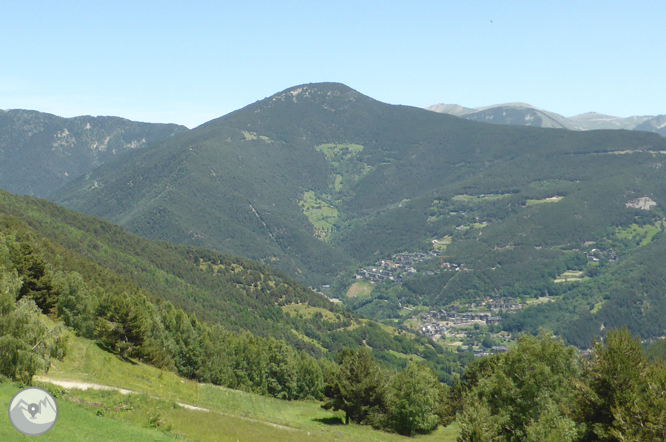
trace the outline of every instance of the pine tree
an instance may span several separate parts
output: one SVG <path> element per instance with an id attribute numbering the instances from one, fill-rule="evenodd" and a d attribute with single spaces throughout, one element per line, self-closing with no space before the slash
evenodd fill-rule
<path id="1" fill-rule="evenodd" d="M 338 368 L 327 381 L 327 386 L 325 390 L 325 401 L 321 408 L 336 410 L 343 410 L 345 414 L 345 423 L 349 424 L 350 420 L 357 423 L 363 423 L 371 413 L 384 409 L 386 390 L 386 376 L 366 349 L 353 350 L 343 349 L 338 358 Z"/>

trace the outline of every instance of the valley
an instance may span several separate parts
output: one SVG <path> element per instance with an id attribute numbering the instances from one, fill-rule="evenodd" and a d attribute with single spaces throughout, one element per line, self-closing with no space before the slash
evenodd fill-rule
<path id="1" fill-rule="evenodd" d="M 7 308 L 0 320 L 12 322 L 28 305 L 27 322 L 41 324 L 31 342 L 12 341 L 17 354 L 29 355 L 30 367 L 15 366 L 2 384 L 16 380 L 65 386 L 66 405 L 82 415 L 104 418 L 98 428 L 110 428 L 119 420 L 165 440 L 176 437 L 208 440 L 220 432 L 239 440 L 401 440 L 403 435 L 422 434 L 418 440 L 454 440 L 472 419 L 459 399 L 480 386 L 471 384 L 477 369 L 539 346 L 555 345 L 552 355 L 572 359 L 599 353 L 598 339 L 622 327 L 656 353 L 666 332 L 664 287 L 666 178 L 660 161 L 666 140 L 657 134 L 638 131 L 582 131 L 479 123 L 410 107 L 384 104 L 339 83 L 315 83 L 289 89 L 197 127 L 147 142 L 133 142 L 120 154 L 54 188 L 47 201 L 0 191 L 0 281 Z M 350 408 L 344 395 L 360 387 L 370 404 Z M 403 410 L 421 403 L 419 427 Z M 64 381 L 100 385 L 82 392 Z M 205 424 L 205 413 L 216 414 L 216 424 Z"/>

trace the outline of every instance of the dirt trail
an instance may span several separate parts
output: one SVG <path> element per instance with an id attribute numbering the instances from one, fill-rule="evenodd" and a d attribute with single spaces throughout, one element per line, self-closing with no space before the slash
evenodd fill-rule
<path id="1" fill-rule="evenodd" d="M 98 384 L 84 382 L 57 380 L 45 377 L 35 376 L 34 381 L 49 383 L 60 386 L 67 389 L 75 389 L 86 390 L 90 389 L 95 390 L 117 391 L 124 395 L 133 394 L 143 394 L 136 391 Z M 213 410 L 179 402 L 175 402 L 180 406 L 186 409 L 190 410 L 208 412 L 212 412 L 227 416 L 245 420 L 270 426 L 276 428 L 291 431 L 302 431 L 298 429 L 273 423 L 236 415 L 216 410 Z M 156 399 L 160 399 L 159 397 L 148 395 Z"/>

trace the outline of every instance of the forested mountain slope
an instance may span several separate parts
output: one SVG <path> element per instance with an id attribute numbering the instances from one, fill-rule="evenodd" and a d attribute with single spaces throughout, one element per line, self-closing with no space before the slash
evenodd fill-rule
<path id="1" fill-rule="evenodd" d="M 558 297 L 566 302 L 534 306 L 502 324 L 510 331 L 534 331 L 544 324 L 583 347 L 607 326 L 630 325 L 632 331 L 651 339 L 666 329 L 666 325 L 650 316 L 661 310 L 659 297 L 630 282 L 638 270 L 646 287 L 658 287 L 661 273 L 656 267 L 631 264 L 657 261 L 666 194 L 663 163 L 666 139 L 652 133 L 618 130 L 576 132 L 568 130 L 482 124 L 415 108 L 383 104 L 340 84 L 324 83 L 294 87 L 150 148 L 128 154 L 108 163 L 58 192 L 53 198 L 65 206 L 111 220 L 141 236 L 206 247 L 257 259 L 313 285 L 349 279 L 348 270 L 389 258 L 397 252 L 432 250 L 437 240 L 444 256 L 424 265 L 416 276 L 405 279 L 398 289 L 377 290 L 377 298 L 362 301 L 363 314 L 396 317 L 404 305 L 437 307 L 487 297 Z M 446 271 L 444 262 L 464 268 L 459 272 Z M 642 302 L 639 296 L 656 296 Z"/>
<path id="2" fill-rule="evenodd" d="M 43 197 L 79 176 L 89 173 L 96 167 L 127 150 L 133 150 L 187 131 L 186 127 L 173 124 L 164 124 L 142 123 L 116 117 L 100 117 L 84 116 L 73 118 L 64 118 L 41 112 L 25 110 L 0 110 L 0 189 L 15 193 Z"/>
<path id="3" fill-rule="evenodd" d="M 331 357 L 343 348 L 371 347 L 377 359 L 396 367 L 404 366 L 408 355 L 427 358 L 444 381 L 461 366 L 454 355 L 446 356 L 442 348 L 422 338 L 361 318 L 336 306 L 320 295 L 260 263 L 203 249 L 141 239 L 108 222 L 70 211 L 49 202 L 25 196 L 16 196 L 0 191 L 0 233 L 11 251 L 12 263 L 4 270 L 11 272 L 14 267 L 24 282 L 21 295 L 34 299 L 42 311 L 61 314 L 62 293 L 72 294 L 77 315 L 90 315 L 91 326 L 79 325 L 84 335 L 90 327 L 100 329 L 93 310 L 110 323 L 123 323 L 126 329 L 140 328 L 142 335 L 162 334 L 161 329 L 171 330 L 178 337 L 175 344 L 164 345 L 132 344 L 139 352 L 180 347 L 195 361 L 211 349 L 207 343 L 218 332 L 217 339 L 229 340 L 228 333 L 250 333 L 258 338 L 270 337 L 287 343 L 290 348 L 303 350 L 315 357 Z M 236 351 L 242 354 L 264 344 L 253 342 L 253 336 L 241 335 Z M 192 328 L 189 338 L 179 327 Z M 116 328 L 110 326 L 109 333 L 117 339 Z M 157 317 L 162 318 L 153 326 L 147 326 Z M 189 318 L 177 309 L 197 316 Z"/>
<path id="4" fill-rule="evenodd" d="M 323 83 L 296 87 L 275 95 L 150 148 L 136 152 L 105 165 L 54 195 L 53 199 L 67 207 L 110 220 L 141 236 L 200 246 L 261 260 L 298 278 L 317 284 L 329 281 L 352 262 L 416 246 L 414 239 L 425 240 L 434 229 L 423 232 L 428 215 L 407 213 L 399 206 L 404 199 L 411 200 L 451 189 L 466 194 L 476 188 L 485 193 L 514 192 L 533 181 L 546 179 L 569 180 L 575 174 L 592 180 L 620 170 L 614 167 L 630 158 L 593 155 L 616 151 L 666 150 L 665 141 L 651 134 L 609 131 L 586 133 L 479 124 L 421 109 L 383 104 L 340 84 Z M 602 175 L 592 173 L 598 162 L 605 169 Z M 412 225 L 415 221 L 423 225 L 415 231 Z M 392 226 L 385 226 L 389 212 Z"/>

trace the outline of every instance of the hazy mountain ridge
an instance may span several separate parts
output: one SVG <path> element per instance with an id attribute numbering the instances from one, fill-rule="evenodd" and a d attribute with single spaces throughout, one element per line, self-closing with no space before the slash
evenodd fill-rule
<path id="1" fill-rule="evenodd" d="M 666 116 L 662 115 L 656 116 L 641 116 L 619 117 L 590 112 L 570 117 L 565 117 L 556 113 L 540 109 L 525 103 L 510 103 L 471 108 L 466 108 L 462 106 L 453 104 L 439 104 L 427 107 L 426 109 L 436 112 L 448 114 L 475 121 L 501 125 L 521 125 L 537 127 L 563 128 L 582 131 L 608 129 L 621 129 L 653 132 L 666 135 Z"/>
<path id="2" fill-rule="evenodd" d="M 126 151 L 144 147 L 150 144 L 186 131 L 186 127 L 173 124 L 160 124 L 136 122 L 118 117 L 101 117 L 83 116 L 72 118 L 64 118 L 41 112 L 26 110 L 7 110 L 0 112 L 0 188 L 18 194 L 25 194 L 43 197 L 79 176 L 89 173 L 96 167 Z"/>

